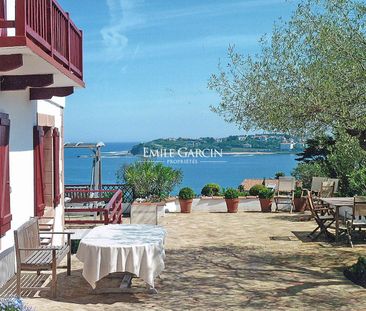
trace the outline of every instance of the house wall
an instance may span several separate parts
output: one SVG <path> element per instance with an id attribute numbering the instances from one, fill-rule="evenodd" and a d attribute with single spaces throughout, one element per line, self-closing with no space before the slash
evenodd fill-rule
<path id="1" fill-rule="evenodd" d="M 65 102 L 64 98 L 54 98 L 49 101 L 29 101 L 29 91 L 17 91 L 15 92 L 0 92 L 0 112 L 9 114 L 11 124 L 10 127 L 10 184 L 11 188 L 10 201 L 12 216 L 11 229 L 0 240 L 0 288 L 15 272 L 15 270 L 13 230 L 34 216 L 34 179 L 33 156 L 33 126 L 37 125 L 38 119 L 37 113 L 45 114 L 54 116 L 55 126 L 61 130 L 62 121 Z M 63 208 L 62 203 L 52 211 L 55 217 L 55 231 L 62 231 L 63 227 Z M 60 163 L 60 179 L 64 175 L 61 170 L 63 167 Z M 63 190 L 63 178 L 59 188 Z M 55 244 L 59 244 L 60 240 L 54 240 Z"/>

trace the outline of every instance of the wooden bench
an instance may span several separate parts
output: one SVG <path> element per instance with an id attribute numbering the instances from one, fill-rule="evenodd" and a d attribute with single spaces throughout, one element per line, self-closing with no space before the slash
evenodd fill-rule
<path id="1" fill-rule="evenodd" d="M 21 297 L 21 290 L 51 290 L 53 297 L 56 297 L 57 283 L 57 267 L 66 255 L 67 257 L 67 275 L 70 275 L 71 271 L 71 232 L 47 232 L 47 235 L 67 235 L 67 243 L 61 246 L 42 245 L 41 240 L 38 219 L 37 218 L 33 218 L 14 231 L 15 248 L 17 265 L 17 296 Z M 21 271 L 36 271 L 39 276 L 41 271 L 48 271 L 52 270 L 52 276 L 51 287 L 21 287 Z"/>

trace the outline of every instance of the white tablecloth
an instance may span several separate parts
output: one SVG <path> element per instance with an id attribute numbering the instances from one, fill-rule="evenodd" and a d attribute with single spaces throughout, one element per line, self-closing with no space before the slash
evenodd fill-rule
<path id="1" fill-rule="evenodd" d="M 166 232 L 162 227 L 150 225 L 119 225 L 117 224 L 97 227 L 91 230 L 81 241 L 76 255 L 79 260 L 84 263 L 83 276 L 94 289 L 96 286 L 96 282 L 111 273 L 120 272 L 129 272 L 141 278 L 150 286 L 154 287 L 154 280 L 164 269 L 164 262 L 165 256 L 164 243 Z"/>

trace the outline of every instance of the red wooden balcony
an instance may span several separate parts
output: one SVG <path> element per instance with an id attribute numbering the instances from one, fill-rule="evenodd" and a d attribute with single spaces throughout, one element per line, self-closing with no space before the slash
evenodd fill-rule
<path id="1" fill-rule="evenodd" d="M 14 2 L 4 0 L 0 0 L 0 58 L 0 71 L 15 71 L 10 74 L 34 75 L 47 72 L 54 75 L 52 83 L 48 83 L 47 86 L 65 87 L 84 86 L 83 77 L 82 31 L 76 26 L 70 18 L 68 13 L 63 10 L 56 0 L 15 0 L 15 8 L 9 8 L 9 4 Z M 9 19 L 11 15 L 15 15 L 15 19 Z"/>

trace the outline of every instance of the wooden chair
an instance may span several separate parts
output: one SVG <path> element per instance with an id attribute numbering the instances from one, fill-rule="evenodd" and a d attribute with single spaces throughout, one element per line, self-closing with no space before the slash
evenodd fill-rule
<path id="1" fill-rule="evenodd" d="M 312 189 L 310 189 L 312 193 L 318 195 L 321 189 L 322 182 L 324 182 L 328 180 L 328 178 L 326 177 L 313 177 L 312 179 L 311 188 Z"/>
<path id="2" fill-rule="evenodd" d="M 328 178 L 328 180 L 326 181 L 333 182 L 334 182 L 334 187 L 333 194 L 339 193 L 338 192 L 340 180 L 338 179 L 332 178 Z"/>
<path id="3" fill-rule="evenodd" d="M 347 235 L 350 246 L 353 247 L 352 237 L 352 233 L 357 229 L 361 230 L 366 228 L 366 197 L 362 196 L 359 197 L 357 196 L 355 197 L 354 198 L 354 206 L 353 204 L 351 219 L 350 219 L 346 219 L 348 218 L 347 212 L 345 216 L 346 220 Z"/>
<path id="4" fill-rule="evenodd" d="M 335 184 L 335 182 L 333 181 L 327 180 L 329 181 L 323 181 L 321 184 L 321 185 L 318 197 L 321 198 L 329 198 L 334 196 Z"/>
<path id="5" fill-rule="evenodd" d="M 39 224 L 37 218 L 32 218 L 16 230 L 14 232 L 14 237 L 17 267 L 17 296 L 21 297 L 21 290 L 51 290 L 53 297 L 56 297 L 57 283 L 57 267 L 65 256 L 67 256 L 67 275 L 71 275 L 71 232 L 47 232 L 47 234 L 56 235 L 67 235 L 67 243 L 61 246 L 56 246 L 42 245 L 40 235 Z M 36 271 L 39 276 L 41 271 L 46 271 L 51 269 L 52 275 L 51 287 L 21 287 L 21 271 Z"/>
<path id="6" fill-rule="evenodd" d="M 276 211 L 280 210 L 279 209 L 279 205 L 290 205 L 290 212 L 291 214 L 294 207 L 294 196 L 295 184 L 296 182 L 294 177 L 279 177 L 279 179 L 277 191 L 276 196 L 275 194 L 274 199 L 276 206 Z"/>
<path id="7" fill-rule="evenodd" d="M 311 211 L 313 217 L 317 224 L 317 226 L 308 236 L 313 240 L 317 240 L 322 234 L 327 238 L 332 238 L 335 236 L 328 230 L 331 226 L 336 220 L 334 210 L 330 208 L 321 206 L 322 205 L 316 205 L 314 202 L 310 191 L 307 191 L 307 195 L 308 205 Z M 315 232 L 317 234 L 314 236 Z"/>

